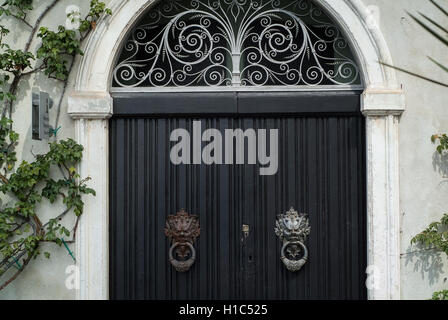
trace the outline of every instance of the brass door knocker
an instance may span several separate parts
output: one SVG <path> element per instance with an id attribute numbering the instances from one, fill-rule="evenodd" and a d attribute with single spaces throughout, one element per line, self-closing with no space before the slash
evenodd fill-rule
<path id="1" fill-rule="evenodd" d="M 308 260 L 308 250 L 304 243 L 311 230 L 307 216 L 303 213 L 299 213 L 291 207 L 291 209 L 284 214 L 279 214 L 277 217 L 275 229 L 275 233 L 283 243 L 281 250 L 281 260 L 288 270 L 292 272 L 299 271 Z"/>
<path id="2" fill-rule="evenodd" d="M 166 220 L 165 234 L 172 243 L 172 244 L 169 250 L 169 261 L 178 272 L 185 272 L 189 270 L 196 260 L 196 251 L 193 245 L 194 241 L 200 234 L 199 216 L 195 215 L 190 215 L 183 209 L 174 215 L 169 215 Z"/>

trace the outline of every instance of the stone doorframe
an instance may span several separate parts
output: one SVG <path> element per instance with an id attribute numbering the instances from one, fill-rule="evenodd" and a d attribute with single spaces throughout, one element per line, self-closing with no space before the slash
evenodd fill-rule
<path id="1" fill-rule="evenodd" d="M 366 118 L 367 156 L 367 245 L 369 270 L 375 273 L 374 285 L 368 290 L 368 299 L 400 299 L 400 237 L 398 128 L 400 116 L 405 108 L 404 95 L 398 84 L 393 69 L 382 67 L 377 61 L 393 63 L 386 43 L 379 29 L 371 19 L 368 8 L 359 0 L 313 0 L 337 21 L 354 50 L 362 73 L 365 90 L 362 96 L 362 111 Z M 144 11 L 158 0 L 111 0 L 109 6 L 113 12 L 112 16 L 104 18 L 87 40 L 75 83 L 75 91 L 70 94 L 68 100 L 68 112 L 75 121 L 76 140 L 85 147 L 84 156 L 79 169 L 82 176 L 90 176 L 93 180 L 89 183 L 97 192 L 96 197 L 86 197 L 84 212 L 80 222 L 76 244 L 77 259 L 80 271 L 77 299 L 109 299 L 109 187 L 108 120 L 113 114 L 112 100 L 109 92 L 111 81 L 111 71 L 121 44 L 129 30 Z"/>

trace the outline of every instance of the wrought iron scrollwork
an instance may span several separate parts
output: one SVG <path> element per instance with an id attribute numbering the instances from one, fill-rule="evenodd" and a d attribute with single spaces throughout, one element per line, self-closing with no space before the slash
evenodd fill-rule
<path id="1" fill-rule="evenodd" d="M 359 70 L 349 46 L 336 24 L 318 7 L 309 0 L 162 0 L 156 7 L 150 10 L 134 29 L 126 43 L 113 73 L 113 87 L 171 87 L 200 86 L 288 86 L 343 85 L 360 84 Z"/>
<path id="2" fill-rule="evenodd" d="M 200 230 L 199 217 L 196 215 L 190 215 L 182 209 L 174 215 L 169 215 L 166 220 L 165 234 L 172 243 L 172 244 L 169 250 L 169 260 L 172 266 L 179 272 L 185 272 L 189 270 L 196 260 L 196 251 L 193 245 L 195 240 L 200 234 Z"/>
<path id="3" fill-rule="evenodd" d="M 306 238 L 310 234 L 311 230 L 307 216 L 303 213 L 299 213 L 291 207 L 291 209 L 284 214 L 277 215 L 275 230 L 276 235 L 282 240 L 283 244 L 281 250 L 281 260 L 288 270 L 292 272 L 299 271 L 308 260 L 308 250 L 305 244 Z"/>

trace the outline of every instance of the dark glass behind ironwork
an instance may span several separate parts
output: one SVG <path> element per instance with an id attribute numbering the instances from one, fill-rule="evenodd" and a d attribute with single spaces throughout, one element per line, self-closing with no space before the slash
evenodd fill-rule
<path id="1" fill-rule="evenodd" d="M 310 0 L 162 0 L 147 12 L 136 25 L 128 36 L 113 72 L 113 87 L 177 87 L 200 86 L 204 87 L 225 86 L 243 87 L 268 86 L 361 85 L 358 67 L 349 45 L 335 22 Z"/>

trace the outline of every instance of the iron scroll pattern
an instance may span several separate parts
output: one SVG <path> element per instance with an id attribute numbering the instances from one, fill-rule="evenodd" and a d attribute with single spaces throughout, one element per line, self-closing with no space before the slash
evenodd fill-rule
<path id="1" fill-rule="evenodd" d="M 288 270 L 292 272 L 299 271 L 308 260 L 308 250 L 305 244 L 306 238 L 310 234 L 311 230 L 307 216 L 303 213 L 299 213 L 291 207 L 291 209 L 284 214 L 278 215 L 276 220 L 275 233 L 280 239 L 282 241 L 281 256 L 281 260 Z"/>
<path id="2" fill-rule="evenodd" d="M 182 209 L 174 215 L 169 215 L 166 220 L 165 235 L 168 237 L 172 244 L 169 250 L 169 260 L 173 267 L 179 272 L 187 272 L 195 262 L 196 258 L 196 251 L 193 245 L 196 239 L 200 234 L 200 230 L 199 217 L 196 215 L 190 215 Z"/>
<path id="3" fill-rule="evenodd" d="M 215 86 L 306 86 L 329 85 L 356 85 L 361 83 L 358 67 L 348 44 L 334 22 L 318 7 L 310 0 L 162 0 L 159 4 L 148 12 L 132 31 L 126 42 L 113 72 L 113 87 L 162 87 Z"/>

